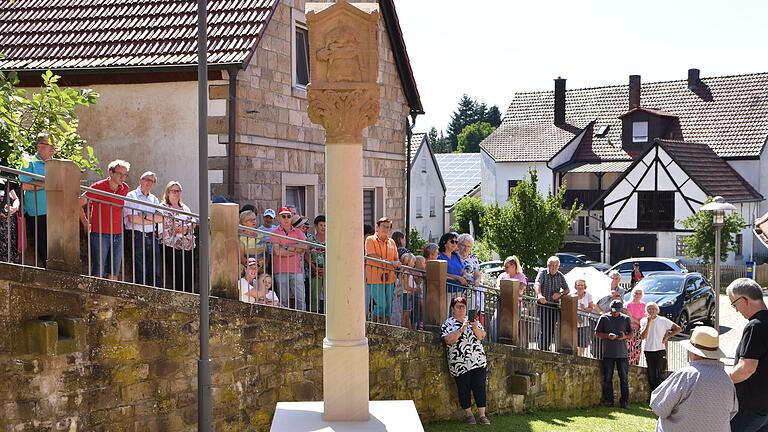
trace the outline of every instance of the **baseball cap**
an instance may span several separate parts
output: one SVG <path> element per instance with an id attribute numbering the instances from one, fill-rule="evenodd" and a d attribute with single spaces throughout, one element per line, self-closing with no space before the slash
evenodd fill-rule
<path id="1" fill-rule="evenodd" d="M 279 215 L 288 214 L 292 214 L 289 208 L 287 207 L 281 207 L 278 212 Z"/>
<path id="2" fill-rule="evenodd" d="M 247 260 L 247 266 L 258 265 L 258 263 L 257 259 L 253 257 L 249 257 Z"/>
<path id="3" fill-rule="evenodd" d="M 269 208 L 267 209 L 266 209 L 263 215 L 265 217 L 270 217 L 275 218 L 276 215 L 274 210 L 270 208 Z"/>
<path id="4" fill-rule="evenodd" d="M 623 308 L 623 302 L 619 300 L 615 300 L 611 302 L 610 307 L 611 311 L 615 311 L 617 312 L 622 310 Z"/>

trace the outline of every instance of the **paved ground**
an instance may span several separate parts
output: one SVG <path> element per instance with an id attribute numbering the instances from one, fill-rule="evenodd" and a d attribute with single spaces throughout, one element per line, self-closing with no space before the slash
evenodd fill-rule
<path id="1" fill-rule="evenodd" d="M 734 355 L 742 334 L 743 329 L 747 322 L 745 318 L 732 307 L 727 295 L 720 295 L 720 315 L 721 331 L 720 342 L 721 348 L 728 358 L 726 361 L 727 364 L 732 364 Z"/>

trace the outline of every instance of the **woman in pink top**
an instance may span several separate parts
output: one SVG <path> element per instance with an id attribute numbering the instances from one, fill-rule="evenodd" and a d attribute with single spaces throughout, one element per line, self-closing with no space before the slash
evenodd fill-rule
<path id="1" fill-rule="evenodd" d="M 527 286 L 528 282 L 527 278 L 523 272 L 519 260 L 517 256 L 511 256 L 506 258 L 503 265 L 505 271 L 498 276 L 497 285 L 498 286 L 500 281 L 505 280 L 516 280 L 520 282 L 520 293 L 521 299 Z"/>
<path id="2" fill-rule="evenodd" d="M 629 355 L 629 362 L 634 365 L 638 365 L 640 360 L 642 339 L 640 336 L 640 320 L 646 316 L 646 305 L 643 301 L 642 303 L 643 293 L 642 289 L 636 288 L 632 291 L 632 299 L 626 306 L 631 321 L 632 333 L 632 338 L 628 341 Z"/>

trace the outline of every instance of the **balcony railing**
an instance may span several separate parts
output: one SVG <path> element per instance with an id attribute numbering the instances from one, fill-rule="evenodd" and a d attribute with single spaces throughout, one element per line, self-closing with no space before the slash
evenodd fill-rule
<path id="1" fill-rule="evenodd" d="M 564 208 L 570 208 L 576 202 L 582 203 L 585 209 L 595 203 L 596 203 L 594 210 L 601 210 L 603 205 L 602 201 L 598 202 L 597 201 L 604 191 L 594 190 L 574 190 L 568 189 L 565 193 L 565 197 L 563 205 Z"/>

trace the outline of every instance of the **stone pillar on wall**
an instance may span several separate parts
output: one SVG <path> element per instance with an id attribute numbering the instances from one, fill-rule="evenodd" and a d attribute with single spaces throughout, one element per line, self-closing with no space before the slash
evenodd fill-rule
<path id="1" fill-rule="evenodd" d="M 520 305 L 519 307 L 520 296 L 519 292 L 520 286 L 520 282 L 515 280 L 502 280 L 500 283 L 499 318 L 498 341 L 501 343 L 518 346 L 519 345 Z"/>
<path id="2" fill-rule="evenodd" d="M 317 13 L 307 13 L 312 76 L 308 89 L 308 113 L 311 121 L 323 127 L 326 132 L 326 215 L 328 219 L 327 252 L 326 336 L 323 342 L 323 420 L 328 421 L 367 421 L 369 417 L 369 350 L 365 330 L 363 246 L 359 234 L 362 225 L 363 155 L 363 129 L 376 123 L 379 114 L 378 55 L 377 33 L 379 18 L 378 12 L 366 13 L 342 0 Z"/>
<path id="3" fill-rule="evenodd" d="M 424 321 L 426 329 L 432 331 L 439 331 L 448 314 L 447 291 L 446 285 L 447 281 L 447 262 L 444 260 L 431 260 L 426 263 L 425 311 L 424 312 Z"/>
<path id="4" fill-rule="evenodd" d="M 220 297 L 234 299 L 239 299 L 239 292 L 238 283 L 240 271 L 238 229 L 239 222 L 238 205 L 233 203 L 211 204 L 210 219 L 210 268 L 211 294 Z"/>
<path id="5" fill-rule="evenodd" d="M 74 162 L 68 160 L 52 159 L 46 163 L 45 187 L 47 198 L 47 214 L 49 215 L 47 227 L 47 241 L 48 257 L 47 268 L 56 270 L 67 271 L 74 269 L 80 270 L 80 248 L 79 227 L 80 207 L 78 198 L 79 190 L 80 171 Z"/>
<path id="6" fill-rule="evenodd" d="M 560 325 L 560 336 L 559 350 L 561 353 L 574 354 L 577 352 L 577 329 L 578 325 L 577 308 L 578 299 L 570 295 L 564 295 L 560 301 L 561 314 Z"/>

